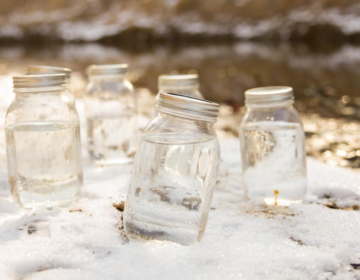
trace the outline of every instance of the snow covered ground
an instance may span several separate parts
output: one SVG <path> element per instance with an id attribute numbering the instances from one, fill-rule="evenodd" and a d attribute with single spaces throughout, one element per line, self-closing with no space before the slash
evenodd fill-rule
<path id="1" fill-rule="evenodd" d="M 202 242 L 186 247 L 175 244 L 129 242 L 122 228 L 122 212 L 117 208 L 125 198 L 130 178 L 131 166 L 103 168 L 91 165 L 84 148 L 84 186 L 82 194 L 77 203 L 68 209 L 55 207 L 51 209 L 41 208 L 23 210 L 11 199 L 7 185 L 6 163 L 3 134 L 0 138 L 0 280 L 87 279 L 226 279 L 360 279 L 360 247 L 360 211 L 354 211 L 360 204 L 360 174 L 351 170 L 328 166 L 309 157 L 308 162 L 309 186 L 305 204 L 286 207 L 255 205 L 245 199 L 241 183 L 241 168 L 239 143 L 237 139 L 221 139 L 222 161 L 206 232 Z M 323 204 L 336 208 L 343 208 L 349 210 L 331 209 Z"/>

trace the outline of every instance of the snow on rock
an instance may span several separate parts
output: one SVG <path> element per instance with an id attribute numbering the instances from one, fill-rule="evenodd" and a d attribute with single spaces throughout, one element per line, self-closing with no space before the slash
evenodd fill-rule
<path id="1" fill-rule="evenodd" d="M 208 36 L 224 35 L 243 39 L 247 39 L 272 36 L 286 40 L 294 35 L 306 39 L 306 35 L 312 38 L 311 28 L 315 25 L 320 26 L 322 41 L 325 37 L 356 35 L 360 30 L 360 7 L 357 0 L 337 1 L 326 0 L 318 1 L 292 1 L 280 0 L 270 4 L 268 0 L 259 0 L 213 1 L 199 0 L 195 1 L 183 0 L 121 1 L 109 0 L 105 1 L 93 0 L 86 2 L 79 0 L 68 1 L 58 0 L 50 5 L 44 5 L 42 0 L 24 1 L 21 5 L 16 1 L 0 0 L 0 6 L 5 8 L 0 10 L 0 37 L 19 39 L 34 36 L 33 41 L 40 36 L 48 36 L 68 41 L 76 40 L 93 41 L 99 40 L 108 36 L 117 36 L 128 33 L 131 37 L 124 37 L 127 41 L 138 37 L 142 41 L 148 36 L 171 38 L 183 34 L 191 35 Z M 143 30 L 145 35 L 139 35 L 138 30 Z"/>
<path id="2" fill-rule="evenodd" d="M 12 280 L 79 279 L 208 279 L 353 279 L 360 276 L 360 270 L 355 269 L 360 265 L 360 213 L 356 211 L 360 193 L 360 174 L 351 170 L 328 166 L 309 157 L 308 162 L 309 184 L 307 199 L 304 204 L 287 207 L 256 205 L 245 199 L 241 181 L 240 149 L 238 139 L 221 139 L 222 161 L 206 232 L 203 241 L 187 248 L 176 244 L 156 242 L 129 242 L 123 230 L 122 219 L 122 205 L 126 195 L 131 173 L 131 165 L 104 168 L 92 166 L 84 148 L 84 188 L 78 201 L 69 208 L 54 207 L 50 209 L 40 207 L 30 210 L 22 209 L 12 200 L 7 186 L 6 163 L 4 158 L 0 157 L 0 230 L 0 279 Z M 0 136 L 0 154 L 4 153 L 4 138 Z M 82 111 L 82 104 L 78 101 L 78 110 Z M 332 209 L 323 205 L 331 203 Z"/>

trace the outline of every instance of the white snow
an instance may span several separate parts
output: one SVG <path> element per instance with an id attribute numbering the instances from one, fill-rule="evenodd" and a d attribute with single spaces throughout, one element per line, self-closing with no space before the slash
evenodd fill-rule
<path id="1" fill-rule="evenodd" d="M 360 174 L 351 170 L 328 166 L 314 159 L 308 158 L 309 187 L 306 203 L 289 207 L 255 205 L 245 199 L 241 183 L 240 149 L 238 139 L 221 139 L 222 161 L 207 228 L 202 242 L 186 247 L 175 244 L 129 242 L 122 229 L 122 212 L 113 207 L 113 203 L 119 203 L 125 199 L 131 172 L 131 165 L 105 168 L 96 167 L 91 164 L 84 148 L 84 188 L 78 202 L 69 209 L 56 207 L 49 209 L 39 207 L 32 210 L 21 209 L 10 197 L 7 182 L 4 136 L 0 135 L 0 280 L 87 279 L 219 279 L 353 279 L 360 276 L 360 272 L 350 264 L 360 264 L 360 212 L 332 209 L 321 204 L 333 202 L 342 207 L 348 207 L 360 204 Z M 77 101 L 82 116 L 82 101 Z M 6 113 L 1 109 L 1 119 Z"/>

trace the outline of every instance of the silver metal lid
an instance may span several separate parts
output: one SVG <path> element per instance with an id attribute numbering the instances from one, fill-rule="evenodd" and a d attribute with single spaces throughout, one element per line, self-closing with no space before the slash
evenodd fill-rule
<path id="1" fill-rule="evenodd" d="M 293 94 L 293 90 L 291 87 L 283 86 L 271 86 L 269 87 L 264 87 L 254 88 L 246 91 L 245 94 L 245 101 L 246 105 L 263 105 L 276 103 L 288 101 L 294 99 Z"/>
<path id="2" fill-rule="evenodd" d="M 160 92 L 159 99 L 157 103 L 157 109 L 162 112 L 169 114 L 186 118 L 190 118 L 200 120 L 212 122 L 216 122 L 219 110 L 219 104 L 207 100 L 190 97 L 172 93 Z"/>
<path id="3" fill-rule="evenodd" d="M 128 64 L 112 64 L 110 65 L 91 65 L 87 67 L 87 71 L 86 71 L 89 76 L 106 75 L 124 75 L 127 73 L 128 69 Z"/>
<path id="4" fill-rule="evenodd" d="M 72 70 L 68 68 L 57 67 L 40 65 L 31 65 L 26 68 L 26 74 L 29 75 L 33 75 L 52 74 L 65 74 L 67 79 L 70 79 L 71 77 Z"/>
<path id="5" fill-rule="evenodd" d="M 180 75 L 160 75 L 158 78 L 158 85 L 159 89 L 170 89 L 180 87 L 199 87 L 199 78 L 197 74 L 184 74 Z"/>
<path id="6" fill-rule="evenodd" d="M 21 88 L 26 88 L 47 87 L 55 87 L 63 85 L 66 83 L 66 78 L 65 74 L 48 74 L 44 75 L 34 75 L 14 76 L 13 79 L 13 85 L 14 89 Z"/>

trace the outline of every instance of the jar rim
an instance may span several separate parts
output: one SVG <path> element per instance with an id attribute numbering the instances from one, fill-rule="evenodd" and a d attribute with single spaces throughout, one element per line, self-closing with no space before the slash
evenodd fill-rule
<path id="1" fill-rule="evenodd" d="M 124 75 L 127 73 L 128 69 L 128 64 L 109 64 L 107 65 L 91 65 L 87 67 L 86 72 L 89 76 L 103 76 L 120 75 Z"/>
<path id="2" fill-rule="evenodd" d="M 72 72 L 72 70 L 68 68 L 59 67 L 42 65 L 28 65 L 26 69 L 26 75 L 32 75 L 51 74 L 65 74 L 67 79 L 70 79 Z"/>
<path id="3" fill-rule="evenodd" d="M 254 88 L 245 91 L 245 104 L 250 106 L 254 105 L 265 106 L 269 106 L 274 105 L 278 103 L 283 103 L 288 101 L 292 101 L 294 99 L 293 92 L 293 88 L 286 86 L 270 86 L 266 87 L 262 87 Z"/>
<path id="4" fill-rule="evenodd" d="M 171 75 L 163 74 L 165 75 L 160 75 L 158 78 L 158 88 L 161 89 L 179 87 L 198 87 L 199 85 L 199 76 L 196 74 L 174 74 L 176 75 L 169 74 Z"/>
<path id="5" fill-rule="evenodd" d="M 28 88 L 37 88 L 52 87 L 56 87 L 65 85 L 66 81 L 66 77 L 65 74 L 46 74 L 42 75 L 30 75 L 14 76 L 13 79 L 13 89 Z"/>
<path id="6" fill-rule="evenodd" d="M 157 102 L 157 109 L 162 112 L 181 117 L 211 122 L 216 122 L 218 117 L 219 109 L 219 104 L 208 100 L 191 97 L 173 93 L 165 92 L 160 92 L 158 101 Z"/>

